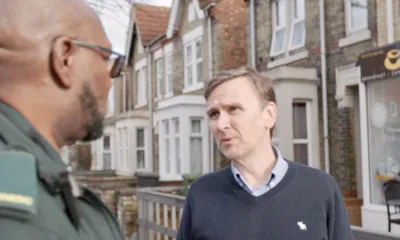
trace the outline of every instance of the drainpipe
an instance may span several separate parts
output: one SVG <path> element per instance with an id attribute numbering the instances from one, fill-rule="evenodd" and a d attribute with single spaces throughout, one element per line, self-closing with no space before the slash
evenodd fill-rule
<path id="1" fill-rule="evenodd" d="M 393 0 L 386 0 L 386 13 L 387 31 L 387 40 L 388 44 L 393 43 L 394 41 L 394 34 L 393 11 L 392 6 L 393 8 Z"/>
<path id="2" fill-rule="evenodd" d="M 256 63 L 255 48 L 255 10 L 255 5 L 254 0 L 250 0 L 250 39 L 251 57 L 251 65 L 254 69 L 256 67 Z"/>
<path id="3" fill-rule="evenodd" d="M 148 112 L 148 123 L 149 125 L 148 142 L 151 147 L 147 157 L 150 159 L 151 165 L 151 170 L 152 168 L 154 173 L 154 165 L 153 161 L 154 161 L 153 157 L 154 153 L 153 143 L 153 107 L 152 98 L 153 100 L 152 91 L 152 74 L 151 76 L 152 70 L 151 63 L 152 63 L 150 47 L 152 47 L 150 43 L 146 48 L 147 68 L 147 75 L 146 73 L 147 82 L 148 98 L 147 96 Z"/>
<path id="4" fill-rule="evenodd" d="M 321 70 L 322 90 L 323 112 L 323 127 L 324 149 L 324 154 L 325 170 L 329 175 L 330 171 L 329 147 L 328 123 L 327 92 L 327 82 L 326 75 L 327 77 L 326 62 L 326 55 L 325 24 L 325 9 L 324 5 L 325 1 L 323 0 L 319 0 L 319 12 L 320 20 L 319 18 L 320 30 L 320 48 Z"/>
<path id="5" fill-rule="evenodd" d="M 213 76 L 213 54 L 212 35 L 212 31 L 211 27 L 212 27 L 211 21 L 211 17 L 209 14 L 209 9 L 215 6 L 215 2 L 212 2 L 206 6 L 203 10 L 204 10 L 207 21 L 208 39 L 208 62 L 209 78 L 210 80 Z M 214 158 L 214 140 L 212 135 L 210 131 L 209 133 L 209 137 L 210 161 L 210 165 L 209 167 L 210 171 L 214 171 L 214 163 L 215 159 Z"/>

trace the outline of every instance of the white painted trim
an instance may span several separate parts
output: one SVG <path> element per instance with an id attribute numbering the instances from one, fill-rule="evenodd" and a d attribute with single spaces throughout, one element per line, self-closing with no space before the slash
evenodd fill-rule
<path id="1" fill-rule="evenodd" d="M 135 63 L 135 71 L 136 71 L 146 66 L 147 64 L 147 58 L 145 57 Z"/>
<path id="2" fill-rule="evenodd" d="M 155 113 L 155 122 L 158 122 L 159 152 L 160 153 L 164 153 L 165 151 L 163 141 L 162 121 L 168 119 L 170 122 L 170 130 L 172 130 L 172 119 L 179 118 L 180 132 L 179 130 L 180 144 L 181 174 L 188 173 L 190 165 L 188 161 L 186 161 L 190 156 L 190 152 L 188 151 L 190 144 L 190 137 L 189 133 L 190 129 L 190 117 L 198 117 L 203 118 L 202 129 L 204 133 L 203 144 L 203 173 L 206 173 L 210 171 L 209 152 L 209 148 L 208 143 L 209 133 L 205 119 L 207 119 L 206 111 L 207 107 L 205 99 L 201 96 L 191 95 L 179 95 L 181 96 L 176 96 L 169 99 L 160 101 Z M 166 154 L 159 154 L 159 158 L 160 180 L 164 181 L 171 180 L 182 180 L 177 174 L 165 174 L 165 159 L 162 158 Z"/>
<path id="3" fill-rule="evenodd" d="M 204 13 L 200 8 L 198 0 L 192 0 L 193 4 L 194 4 L 196 13 L 197 13 L 197 17 L 200 19 L 204 19 L 205 18 L 205 14 Z"/>
<path id="4" fill-rule="evenodd" d="M 289 37 L 289 44 L 288 48 L 290 52 L 291 51 L 304 47 L 306 38 L 306 27 L 305 16 L 301 16 L 301 18 L 297 19 L 295 19 L 295 13 L 296 5 L 295 7 L 296 1 L 291 1 L 291 10 L 290 10 L 292 22 L 291 21 L 291 25 Z M 301 43 L 293 46 L 293 40 L 294 28 L 295 24 L 300 23 L 302 21 L 305 27 L 304 30 L 304 35 Z M 305 14 L 306 11 L 305 6 L 305 2 L 304 0 L 304 5 L 302 6 L 304 14 Z"/>
<path id="5" fill-rule="evenodd" d="M 351 26 L 351 18 L 352 20 L 351 11 L 351 5 L 350 1 L 353 1 L 351 0 L 344 0 L 345 12 L 345 16 L 346 24 L 345 22 L 346 30 L 346 35 L 349 36 L 361 30 L 369 29 L 368 28 L 368 16 L 369 18 L 368 9 L 368 0 L 366 0 L 367 10 L 367 15 L 365 19 L 365 25 L 359 27 L 355 29 L 352 29 Z"/>
<path id="6" fill-rule="evenodd" d="M 386 19 L 387 37 L 387 43 L 390 44 L 394 42 L 394 35 L 393 10 L 393 0 L 386 0 Z"/>
<path id="7" fill-rule="evenodd" d="M 359 43 L 367 40 L 371 39 L 371 31 L 367 29 L 364 29 L 359 31 L 340 39 L 339 38 L 338 45 L 340 47 L 344 47 Z"/>
<path id="8" fill-rule="evenodd" d="M 173 42 L 169 42 L 171 43 L 166 44 L 163 49 L 164 49 L 164 55 L 166 55 L 172 52 L 173 48 Z"/>
<path id="9" fill-rule="evenodd" d="M 299 52 L 295 54 L 286 56 L 286 57 L 272 61 L 268 62 L 267 67 L 269 69 L 274 68 L 279 66 L 284 65 L 297 61 L 301 60 L 305 58 L 308 58 L 309 54 L 309 53 L 306 49 L 306 51 Z"/>
<path id="10" fill-rule="evenodd" d="M 350 107 L 354 105 L 352 95 L 350 95 L 348 91 L 346 91 L 347 87 L 357 85 L 359 84 L 361 76 L 360 71 L 360 67 L 355 66 L 355 63 L 345 65 L 341 66 L 335 68 L 336 84 L 336 91 L 335 98 L 338 102 L 338 107 L 341 108 L 346 107 Z"/>
<path id="11" fill-rule="evenodd" d="M 276 1 L 273 1 L 272 4 L 272 10 L 271 8 L 272 14 L 272 31 L 273 31 L 271 43 L 270 52 L 270 57 L 272 57 L 280 55 L 284 53 L 286 48 L 287 40 L 287 20 L 285 20 L 285 25 L 277 27 L 276 19 L 277 15 Z M 284 40 L 283 49 L 280 51 L 274 52 L 274 46 L 276 42 L 276 32 L 283 29 L 285 33 L 284 36 Z M 283 5 L 284 3 L 285 11 L 285 18 L 288 19 L 287 12 L 288 6 L 287 8 L 287 3 L 286 1 L 282 1 Z"/>
<path id="12" fill-rule="evenodd" d="M 183 45 L 185 45 L 190 42 L 195 40 L 203 36 L 203 32 L 204 26 L 202 25 L 198 27 L 183 35 L 182 37 L 182 41 Z"/>
<path id="13" fill-rule="evenodd" d="M 205 106 L 206 102 L 203 96 L 197 95 L 180 95 L 172 98 L 166 99 L 162 101 L 158 102 L 156 110 L 158 110 L 175 107 L 178 106 L 189 105 Z"/>
<path id="14" fill-rule="evenodd" d="M 367 94 L 366 83 L 360 81 L 359 86 L 360 119 L 361 145 L 362 174 L 363 200 L 364 205 L 371 204 L 370 193 L 370 180 L 369 157 L 369 142 L 368 125 Z"/>
<path id="15" fill-rule="evenodd" d="M 175 30 L 175 26 L 179 12 L 179 7 L 181 0 L 173 0 L 171 7 L 171 12 L 169 18 L 168 24 L 166 32 L 166 38 L 169 39 L 173 36 Z"/>
<path id="16" fill-rule="evenodd" d="M 154 60 L 155 61 L 156 61 L 162 57 L 163 57 L 163 48 L 161 48 L 155 51 L 153 56 Z"/>
<path id="17" fill-rule="evenodd" d="M 295 79 L 306 80 L 317 81 L 319 80 L 317 74 L 317 69 L 313 68 L 294 67 L 288 66 L 283 66 L 261 73 L 265 76 L 273 80 L 286 79 Z"/>

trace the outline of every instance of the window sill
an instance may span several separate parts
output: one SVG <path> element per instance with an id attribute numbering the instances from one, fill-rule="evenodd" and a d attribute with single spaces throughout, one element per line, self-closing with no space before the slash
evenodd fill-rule
<path id="1" fill-rule="evenodd" d="M 143 107 L 147 105 L 147 102 L 139 104 L 137 104 L 135 106 L 135 108 L 139 108 Z"/>
<path id="2" fill-rule="evenodd" d="M 204 85 L 204 83 L 202 82 L 191 86 L 185 87 L 182 92 L 185 93 L 187 93 L 203 89 Z"/>
<path id="3" fill-rule="evenodd" d="M 163 182 L 181 181 L 183 180 L 181 175 L 177 175 L 173 174 L 174 175 L 161 175 L 159 180 Z"/>
<path id="4" fill-rule="evenodd" d="M 155 99 L 154 97 L 154 101 L 157 102 L 163 100 L 163 98 L 166 96 L 161 96 L 163 95 L 159 96 L 158 95 Z"/>
<path id="5" fill-rule="evenodd" d="M 342 48 L 343 47 L 349 46 L 354 44 L 359 43 L 363 41 L 371 39 L 371 31 L 367 29 L 365 29 L 363 30 L 351 33 L 346 37 L 344 38 L 339 39 L 338 44 L 338 46 Z"/>
<path id="6" fill-rule="evenodd" d="M 166 93 L 164 96 L 164 100 L 165 99 L 173 97 L 173 93 L 171 91 L 170 93 Z"/>
<path id="7" fill-rule="evenodd" d="M 308 57 L 309 55 L 308 51 L 304 51 L 297 53 L 274 61 L 272 61 L 267 64 L 267 68 L 269 69 L 274 68 L 279 66 L 284 65 L 300 60 Z"/>

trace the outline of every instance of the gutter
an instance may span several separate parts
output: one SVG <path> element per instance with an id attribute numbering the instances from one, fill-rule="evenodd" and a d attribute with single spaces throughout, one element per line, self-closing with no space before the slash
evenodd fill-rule
<path id="1" fill-rule="evenodd" d="M 329 142 L 328 123 L 328 119 L 327 96 L 327 81 L 326 58 L 326 50 L 325 27 L 325 5 L 324 7 L 325 1 L 323 0 L 319 0 L 319 13 L 320 19 L 319 17 L 320 31 L 320 44 L 321 74 L 322 88 L 323 114 L 323 127 L 324 149 L 324 153 L 325 171 L 330 175 L 330 169 L 329 148 Z"/>
<path id="2" fill-rule="evenodd" d="M 203 8 L 207 20 L 208 40 L 208 62 L 209 78 L 210 80 L 213 76 L 213 54 L 212 35 L 212 30 L 211 17 L 209 14 L 209 9 L 215 6 L 215 1 L 213 1 Z M 210 152 L 209 150 L 210 155 L 209 160 L 210 158 L 210 171 L 214 171 L 214 161 L 215 163 L 214 154 L 214 150 L 215 152 L 214 145 L 214 139 L 210 131 L 209 133 L 209 146 Z"/>
<path id="3" fill-rule="evenodd" d="M 393 0 L 386 0 L 386 12 L 387 38 L 387 43 L 389 44 L 394 42 L 394 31 L 393 14 Z"/>
<path id="4" fill-rule="evenodd" d="M 256 67 L 256 63 L 255 48 L 255 4 L 254 0 L 250 0 L 250 39 L 251 61 L 251 65 L 254 69 Z"/>

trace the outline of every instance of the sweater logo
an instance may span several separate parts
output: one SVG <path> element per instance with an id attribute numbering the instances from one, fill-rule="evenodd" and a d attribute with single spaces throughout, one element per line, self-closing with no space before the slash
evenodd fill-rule
<path id="1" fill-rule="evenodd" d="M 298 225 L 300 229 L 301 230 L 306 231 L 307 230 L 307 226 L 301 221 L 296 223 L 298 224 Z"/>

